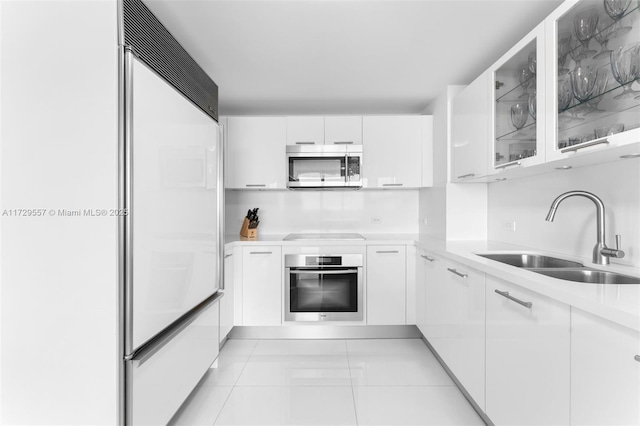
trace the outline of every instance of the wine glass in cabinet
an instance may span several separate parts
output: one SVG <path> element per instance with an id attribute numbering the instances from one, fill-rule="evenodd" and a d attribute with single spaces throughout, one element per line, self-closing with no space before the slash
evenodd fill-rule
<path id="1" fill-rule="evenodd" d="M 492 166 L 497 173 L 544 162 L 544 146 L 543 142 L 545 109 L 544 97 L 545 93 L 545 85 L 544 24 L 540 24 L 509 51 L 492 67 L 493 83 L 493 139 Z"/>
<path id="2" fill-rule="evenodd" d="M 545 33 L 547 61 L 545 73 L 547 77 L 546 106 L 548 112 L 546 130 L 546 160 L 551 161 L 598 152 L 612 152 L 613 148 L 631 145 L 640 145 L 640 98 L 636 98 L 640 84 L 636 81 L 640 76 L 640 12 L 637 1 L 589 0 L 570 0 L 565 2 L 545 20 Z M 569 54 L 563 62 L 565 51 L 563 41 L 570 33 L 575 38 L 582 38 L 583 43 L 572 48 L 584 48 L 590 39 L 590 48 L 597 50 L 598 54 Z M 565 94 L 560 90 L 567 74 L 571 77 L 573 96 L 568 105 L 561 105 Z M 585 25 L 585 16 L 591 21 Z M 590 34 L 591 26 L 595 31 Z"/>

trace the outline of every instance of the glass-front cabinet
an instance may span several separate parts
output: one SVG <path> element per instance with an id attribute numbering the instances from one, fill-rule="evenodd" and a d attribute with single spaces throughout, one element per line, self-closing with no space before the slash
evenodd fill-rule
<path id="1" fill-rule="evenodd" d="M 493 168 L 497 171 L 544 162 L 544 104 L 541 100 L 545 94 L 545 67 L 544 24 L 541 24 L 525 37 L 496 63 L 493 68 L 493 87 L 494 91 L 493 104 Z"/>
<path id="2" fill-rule="evenodd" d="M 640 54 L 640 13 L 638 0 L 581 0 L 564 2 L 546 21 L 548 87 L 546 104 L 550 111 L 547 127 L 547 161 L 558 159 L 618 145 L 640 142 Z"/>

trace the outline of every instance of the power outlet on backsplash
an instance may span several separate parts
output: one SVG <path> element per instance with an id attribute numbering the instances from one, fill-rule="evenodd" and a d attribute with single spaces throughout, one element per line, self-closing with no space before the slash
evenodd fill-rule
<path id="1" fill-rule="evenodd" d="M 506 221 L 502 223 L 502 228 L 505 230 L 515 232 L 516 230 L 516 222 L 514 221 Z"/>
<path id="2" fill-rule="evenodd" d="M 380 217 L 371 217 L 371 223 L 373 224 L 377 224 L 375 225 L 381 224 L 382 221 Z"/>

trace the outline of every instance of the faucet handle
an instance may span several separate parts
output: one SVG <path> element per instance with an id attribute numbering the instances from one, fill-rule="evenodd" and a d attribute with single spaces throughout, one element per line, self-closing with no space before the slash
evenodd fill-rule
<path id="1" fill-rule="evenodd" d="M 621 244 L 621 235 L 617 234 L 615 235 L 616 243 L 616 248 L 614 249 L 608 248 L 604 248 L 600 251 L 603 256 L 617 258 L 623 258 L 625 255 L 624 251 L 620 250 Z"/>

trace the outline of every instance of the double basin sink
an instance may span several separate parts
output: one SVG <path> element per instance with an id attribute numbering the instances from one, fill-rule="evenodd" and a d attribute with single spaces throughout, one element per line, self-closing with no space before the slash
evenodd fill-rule
<path id="1" fill-rule="evenodd" d="M 528 270 L 537 273 L 551 277 L 565 280 L 585 283 L 600 284 L 640 284 L 640 278 L 621 274 L 613 272 L 594 269 L 577 262 L 542 255 L 518 253 L 510 253 L 508 254 L 477 254 L 478 256 Z"/>

